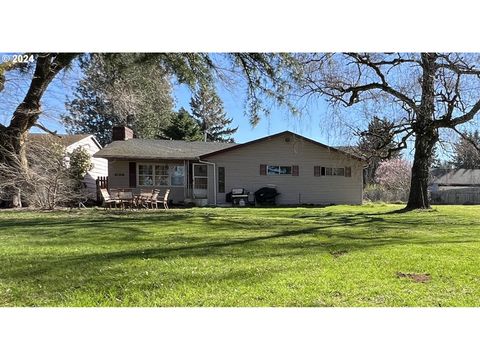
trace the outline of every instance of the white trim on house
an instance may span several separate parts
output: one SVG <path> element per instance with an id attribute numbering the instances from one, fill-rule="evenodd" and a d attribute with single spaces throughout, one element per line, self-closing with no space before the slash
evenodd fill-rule
<path id="1" fill-rule="evenodd" d="M 214 204 L 216 207 L 217 203 L 217 192 L 216 173 L 216 165 L 215 163 L 202 160 L 199 160 L 199 163 L 206 164 L 207 166 L 207 180 L 208 178 L 208 165 L 213 165 L 213 186 Z M 207 195 L 208 193 L 208 186 L 207 188 Z"/>

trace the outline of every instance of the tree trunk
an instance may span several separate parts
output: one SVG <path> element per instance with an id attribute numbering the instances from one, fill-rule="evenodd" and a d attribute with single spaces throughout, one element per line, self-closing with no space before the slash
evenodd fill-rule
<path id="1" fill-rule="evenodd" d="M 20 208 L 22 207 L 21 194 L 20 189 L 16 188 L 18 189 L 12 189 L 13 192 L 12 197 L 12 207 Z"/>
<path id="2" fill-rule="evenodd" d="M 415 133 L 415 151 L 414 160 L 412 168 L 410 192 L 406 210 L 421 209 L 426 209 L 430 208 L 430 203 L 427 190 L 428 185 L 429 171 L 434 146 L 438 139 L 438 131 L 433 120 L 435 97 L 435 89 L 434 84 L 436 67 L 435 62 L 437 55 L 432 53 L 421 53 L 423 74 L 421 82 L 422 90 L 421 102 L 416 113 L 417 118 L 412 127 Z"/>
<path id="3" fill-rule="evenodd" d="M 415 151 L 414 160 L 412 168 L 411 186 L 406 210 L 421 209 L 426 209 L 430 208 L 430 203 L 427 190 L 428 184 L 430 163 L 434 147 L 438 139 L 436 131 L 432 129 L 432 131 L 422 135 L 418 134 L 415 141 Z"/>
<path id="4" fill-rule="evenodd" d="M 32 80 L 24 99 L 19 105 L 14 112 L 10 123 L 8 127 L 0 126 L 0 150 L 4 150 L 0 154 L 0 161 L 12 166 L 20 166 L 25 168 L 28 167 L 25 146 L 26 138 L 31 127 L 35 125 L 41 112 L 41 106 L 40 102 L 43 95 L 48 86 L 56 75 L 67 66 L 68 66 L 77 55 L 72 53 L 58 54 L 48 54 L 38 55 L 36 61 L 36 65 Z M 21 195 L 19 187 L 16 191 L 10 192 L 11 197 L 10 202 L 11 206 L 16 207 L 21 206 Z M 17 156 L 21 161 L 15 161 L 11 159 Z"/>

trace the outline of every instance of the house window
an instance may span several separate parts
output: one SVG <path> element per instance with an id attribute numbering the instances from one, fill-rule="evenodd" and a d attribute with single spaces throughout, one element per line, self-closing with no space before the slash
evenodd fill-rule
<path id="1" fill-rule="evenodd" d="M 169 178 L 169 169 L 168 165 L 154 165 L 155 171 L 155 185 L 158 186 L 168 186 L 169 184 L 168 180 Z"/>
<path id="2" fill-rule="evenodd" d="M 143 164 L 138 166 L 138 184 L 141 186 L 153 186 L 154 182 L 153 167 L 153 165 L 149 165 Z"/>
<path id="3" fill-rule="evenodd" d="M 342 168 L 333 168 L 332 175 L 335 176 L 344 176 L 345 174 L 345 170 L 342 166 Z"/>
<path id="4" fill-rule="evenodd" d="M 207 165 L 196 164 L 195 171 L 195 176 L 206 177 L 207 177 Z"/>
<path id="5" fill-rule="evenodd" d="M 267 168 L 267 175 L 291 175 L 292 173 L 292 166 L 276 166 L 268 165 Z"/>
<path id="6" fill-rule="evenodd" d="M 223 167 L 218 167 L 218 192 L 221 193 L 225 193 L 225 168 Z"/>
<path id="7" fill-rule="evenodd" d="M 340 176 L 351 177 L 351 167 L 332 168 L 330 167 L 321 167 L 320 174 L 322 176 Z M 317 176 L 319 175 L 314 175 Z"/>
<path id="8" fill-rule="evenodd" d="M 170 167 L 166 164 L 138 164 L 138 186 L 184 186 L 184 166 L 174 166 Z"/>
<path id="9" fill-rule="evenodd" d="M 171 169 L 171 185 L 174 186 L 183 186 L 184 184 L 184 166 L 173 166 Z"/>

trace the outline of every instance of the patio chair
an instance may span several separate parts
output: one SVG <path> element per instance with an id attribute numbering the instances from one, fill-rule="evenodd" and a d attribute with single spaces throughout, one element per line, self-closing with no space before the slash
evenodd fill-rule
<path id="1" fill-rule="evenodd" d="M 155 208 L 158 209 L 158 205 L 160 202 L 163 206 L 165 210 L 167 210 L 169 209 L 168 204 L 170 189 L 167 189 L 162 199 L 158 199 L 158 197 L 159 193 L 157 193 L 155 198 L 154 200 L 152 195 L 152 204 L 151 202 L 152 209 L 155 204 Z"/>
<path id="2" fill-rule="evenodd" d="M 124 190 L 120 190 L 119 193 L 118 197 L 121 203 L 123 209 L 125 209 L 127 205 L 130 209 L 133 209 L 134 201 L 133 191 L 130 189 L 122 189 Z"/>
<path id="3" fill-rule="evenodd" d="M 153 210 L 154 204 L 156 208 L 158 208 L 157 203 L 160 190 L 156 189 L 154 189 L 151 196 L 145 200 L 144 199 L 144 203 L 147 205 L 147 209 L 149 207 L 151 207 Z"/>
<path id="4" fill-rule="evenodd" d="M 169 197 L 170 191 L 170 189 L 167 189 L 165 193 L 162 201 L 161 201 L 162 203 L 164 207 L 165 210 L 167 210 L 169 209 L 168 204 Z M 161 202 L 159 201 L 157 201 L 157 203 L 158 205 L 158 202 Z"/>
<path id="5" fill-rule="evenodd" d="M 119 200 L 113 199 L 110 195 L 107 189 L 104 188 L 100 189 L 100 190 L 103 200 L 103 204 L 105 209 L 106 209 L 108 204 L 109 208 L 112 208 L 112 203 L 115 207 L 116 208 L 118 203 L 119 204 L 122 202 Z"/>

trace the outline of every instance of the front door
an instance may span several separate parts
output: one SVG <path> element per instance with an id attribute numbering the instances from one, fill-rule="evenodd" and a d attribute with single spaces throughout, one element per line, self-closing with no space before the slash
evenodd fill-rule
<path id="1" fill-rule="evenodd" d="M 193 197 L 196 199 L 207 198 L 208 194 L 208 168 L 206 164 L 202 164 L 194 163 L 193 166 Z"/>

